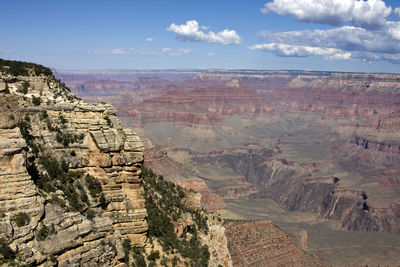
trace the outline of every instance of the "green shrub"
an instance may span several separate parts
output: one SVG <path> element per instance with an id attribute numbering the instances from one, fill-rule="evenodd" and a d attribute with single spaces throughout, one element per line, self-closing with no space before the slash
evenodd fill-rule
<path id="1" fill-rule="evenodd" d="M 22 94 L 26 94 L 28 93 L 28 89 L 30 86 L 30 85 L 29 81 L 24 81 L 21 88 L 19 88 L 19 92 L 24 93 Z"/>
<path id="2" fill-rule="evenodd" d="M 92 209 L 88 209 L 86 212 L 86 216 L 89 220 L 93 220 L 93 219 L 95 216 L 95 211 Z"/>
<path id="3" fill-rule="evenodd" d="M 29 70 L 33 71 L 35 75 L 40 75 L 42 74 L 48 76 L 52 75 L 52 71 L 48 68 L 38 64 L 33 63 L 10 60 L 8 60 L 0 59 L 0 70 L 1 70 L 6 73 L 16 76 L 20 75 L 24 76 L 29 74 Z"/>
<path id="4" fill-rule="evenodd" d="M 49 235 L 50 231 L 49 227 L 45 226 L 47 225 L 42 225 L 37 234 L 36 239 L 39 241 L 44 241 L 47 237 Z"/>
<path id="5" fill-rule="evenodd" d="M 133 253 L 133 257 L 134 265 L 132 266 L 142 267 L 147 267 L 145 259 L 143 255 L 143 251 L 136 247 L 135 247 L 132 249 Z"/>
<path id="6" fill-rule="evenodd" d="M 32 96 L 32 102 L 35 106 L 39 106 L 41 103 L 41 98 L 39 97 Z"/>
<path id="7" fill-rule="evenodd" d="M 75 139 L 73 135 L 69 133 L 61 133 L 61 132 L 59 129 L 56 134 L 56 140 L 58 143 L 63 144 L 64 147 L 69 147 L 67 146 L 71 143 L 74 143 Z"/>
<path id="8" fill-rule="evenodd" d="M 107 114 L 106 116 L 104 116 L 105 121 L 106 119 L 107 125 L 111 128 L 113 128 L 113 125 L 109 117 L 108 116 Z"/>
<path id="9" fill-rule="evenodd" d="M 0 238 L 0 253 L 3 257 L 4 259 L 9 260 L 15 259 L 15 253 L 9 246 L 9 245 L 4 238 Z"/>
<path id="10" fill-rule="evenodd" d="M 128 263 L 129 263 L 129 253 L 132 247 L 131 248 L 131 243 L 130 239 L 124 239 L 122 243 L 123 250 L 125 254 L 125 262 Z"/>
<path id="11" fill-rule="evenodd" d="M 20 227 L 24 226 L 29 224 L 30 220 L 29 215 L 23 212 L 21 212 L 16 215 L 15 215 L 13 219 L 17 226 Z"/>
<path id="12" fill-rule="evenodd" d="M 8 84 L 9 83 L 5 82 L 5 87 L 4 92 L 5 94 L 9 94 L 10 93 Z"/>
<path id="13" fill-rule="evenodd" d="M 59 118 L 62 125 L 63 124 L 67 123 L 67 119 L 66 119 L 61 115 L 63 114 L 59 114 Z"/>
<path id="14" fill-rule="evenodd" d="M 160 254 L 158 250 L 154 251 L 153 249 L 147 257 L 148 260 L 151 261 L 155 261 L 160 258 Z"/>
<path id="15" fill-rule="evenodd" d="M 102 191 L 102 187 L 99 181 L 92 176 L 87 174 L 85 178 L 85 181 L 89 190 L 90 194 L 93 198 L 100 194 Z"/>
<path id="16" fill-rule="evenodd" d="M 31 125 L 30 121 L 29 116 L 25 116 L 25 119 L 20 121 L 19 128 L 22 136 L 28 144 L 33 140 L 33 137 L 30 133 L 31 129 Z"/>
<path id="17" fill-rule="evenodd" d="M 190 208 L 185 205 L 184 200 L 185 192 L 181 187 L 165 180 L 160 176 L 155 175 L 150 169 L 142 168 L 142 176 L 146 206 L 148 213 L 147 219 L 149 228 L 149 238 L 153 237 L 157 238 L 166 254 L 170 253 L 174 254 L 178 252 L 181 256 L 190 260 L 190 266 L 207 266 L 210 257 L 207 245 L 202 246 L 198 234 L 199 230 L 207 235 L 208 229 L 207 222 L 207 218 L 202 211 Z M 195 223 L 188 231 L 184 233 L 182 237 L 178 239 L 174 231 L 174 226 L 173 222 L 181 217 L 183 213 L 190 213 Z M 178 258 L 176 258 L 175 263 L 173 259 L 172 265 L 176 266 Z M 149 255 L 150 259 L 154 257 Z"/>
<path id="18" fill-rule="evenodd" d="M 99 202 L 102 209 L 106 209 L 107 207 L 107 202 L 103 193 L 101 193 L 99 197 Z"/>

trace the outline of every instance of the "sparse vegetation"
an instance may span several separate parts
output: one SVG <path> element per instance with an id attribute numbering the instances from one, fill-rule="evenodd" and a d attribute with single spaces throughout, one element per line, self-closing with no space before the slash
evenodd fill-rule
<path id="1" fill-rule="evenodd" d="M 41 103 L 41 98 L 39 97 L 32 96 L 32 102 L 35 106 L 39 106 Z"/>
<path id="2" fill-rule="evenodd" d="M 33 138 L 33 137 L 30 133 L 31 129 L 31 125 L 29 116 L 27 114 L 23 120 L 22 119 L 19 125 L 20 131 L 22 136 L 29 145 L 32 142 Z"/>
<path id="3" fill-rule="evenodd" d="M 19 88 L 19 92 L 24 93 L 22 94 L 26 94 L 28 93 L 28 89 L 30 86 L 30 85 L 29 81 L 24 81 L 21 88 Z"/>
<path id="4" fill-rule="evenodd" d="M 160 258 L 160 254 L 158 250 L 154 251 L 153 249 L 147 257 L 148 260 L 151 261 L 155 261 Z"/>
<path id="5" fill-rule="evenodd" d="M 16 223 L 17 227 L 21 227 L 29 224 L 30 220 L 29 215 L 24 212 L 21 212 L 14 216 L 13 221 Z"/>
<path id="6" fill-rule="evenodd" d="M 146 207 L 148 214 L 149 234 L 150 238 L 157 238 L 161 245 L 164 252 L 173 254 L 177 252 L 183 257 L 189 260 L 191 266 L 207 266 L 210 257 L 207 245 L 201 245 L 198 235 L 199 232 L 208 233 L 207 218 L 202 211 L 189 208 L 184 204 L 185 193 L 181 187 L 176 185 L 171 182 L 165 181 L 162 177 L 155 174 L 150 170 L 142 166 L 142 176 L 146 202 Z M 174 223 L 181 217 L 183 213 L 190 213 L 195 223 L 189 227 L 187 231 L 183 233 L 182 237 L 178 238 L 174 230 Z M 156 257 L 156 253 L 152 257 Z"/>
<path id="7" fill-rule="evenodd" d="M 9 246 L 9 245 L 4 238 L 0 238 L 0 253 L 3 257 L 6 260 L 10 260 L 15 259 L 15 253 Z M 1 260 L 0 263 L 3 263 Z"/>
<path id="8" fill-rule="evenodd" d="M 124 239 L 122 243 L 123 250 L 125 255 L 125 258 L 124 259 L 126 263 L 129 263 L 129 253 L 131 249 L 131 243 L 130 239 Z"/>
<path id="9" fill-rule="evenodd" d="M 49 227 L 47 227 L 47 226 L 43 224 L 39 230 L 36 236 L 36 239 L 39 241 L 44 241 L 47 237 L 48 236 L 50 231 Z"/>
<path id="10" fill-rule="evenodd" d="M 104 120 L 106 121 L 108 126 L 111 128 L 113 128 L 113 125 L 109 117 L 108 116 L 107 114 L 105 117 L 104 115 Z"/>
<path id="11" fill-rule="evenodd" d="M 95 216 L 95 211 L 92 209 L 88 209 L 86 212 L 86 216 L 89 220 L 93 220 Z"/>
<path id="12" fill-rule="evenodd" d="M 59 119 L 62 125 L 63 123 L 63 126 L 66 122 L 67 124 L 67 119 L 64 118 L 62 114 L 59 114 Z"/>
<path id="13" fill-rule="evenodd" d="M 134 246 L 132 250 L 133 260 L 133 266 L 140 267 L 147 267 L 145 259 L 143 255 L 144 252 L 143 249 L 135 247 Z"/>
<path id="14" fill-rule="evenodd" d="M 25 62 L 9 60 L 0 59 L 0 69 L 5 73 L 7 73 L 16 76 L 20 75 L 22 76 L 26 76 L 30 74 L 31 73 L 35 75 L 45 75 L 47 76 L 52 75 L 52 71 L 48 68 L 38 64 Z"/>
<path id="15" fill-rule="evenodd" d="M 102 188 L 100 182 L 92 176 L 91 176 L 87 174 L 85 177 L 85 181 L 87 185 L 91 196 L 94 197 L 98 196 L 102 191 Z"/>
<path id="16" fill-rule="evenodd" d="M 84 175 L 80 172 L 74 172 L 69 170 L 68 164 L 64 161 L 59 162 L 55 159 L 45 155 L 39 159 L 39 164 L 42 165 L 45 171 L 39 173 L 35 166 L 31 166 L 28 170 L 35 183 L 39 188 L 47 193 L 55 192 L 57 189 L 63 191 L 69 204 L 67 207 L 72 211 L 76 211 L 83 212 L 86 208 L 93 204 L 93 205 L 98 203 L 102 208 L 105 208 L 107 204 L 104 195 L 101 198 L 102 192 L 102 188 L 100 183 L 93 177 L 88 174 Z M 62 206 L 66 206 L 65 202 L 54 195 L 50 198 L 52 203 Z M 85 191 L 88 190 L 92 197 L 92 203 L 89 199 Z"/>
<path id="17" fill-rule="evenodd" d="M 5 94 L 9 94 L 10 93 L 8 84 L 9 83 L 5 82 L 5 87 L 4 92 Z"/>

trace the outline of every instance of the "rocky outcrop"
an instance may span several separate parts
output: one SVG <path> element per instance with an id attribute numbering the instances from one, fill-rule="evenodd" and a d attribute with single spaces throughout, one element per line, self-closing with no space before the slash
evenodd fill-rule
<path id="1" fill-rule="evenodd" d="M 161 245 L 164 233 L 155 236 L 150 234 L 149 214 L 146 208 L 142 177 L 143 153 L 144 147 L 138 135 L 130 129 L 123 128 L 115 114 L 116 110 L 109 104 L 87 104 L 73 95 L 65 85 L 56 80 L 49 71 L 37 75 L 36 67 L 47 68 L 29 63 L 27 68 L 16 69 L 25 75 L 11 74 L 6 66 L 0 74 L 0 163 L 0 242 L 2 247 L 0 260 L 15 260 L 32 265 L 43 266 L 123 266 L 141 260 L 149 264 L 166 261 L 188 263 L 200 255 L 191 255 L 181 246 L 182 256 L 173 251 L 161 255 L 166 259 L 158 260 L 153 244 Z M 193 191 L 186 191 L 173 185 L 169 196 L 180 193 L 169 201 L 178 201 L 168 209 L 175 211 L 173 223 L 178 234 L 188 234 L 187 241 L 194 242 L 209 266 L 232 266 L 224 231 L 219 218 L 200 210 L 200 194 Z M 170 189 L 162 188 L 169 183 L 156 188 L 164 193 Z M 195 227 L 208 230 L 197 233 Z M 189 210 L 191 214 L 190 220 L 185 220 Z"/>
<path id="2" fill-rule="evenodd" d="M 123 128 L 115 115 L 115 109 L 109 105 L 100 104 L 92 105 L 84 103 L 71 94 L 66 88 L 52 77 L 44 75 L 14 76 L 3 72 L 0 77 L 4 89 L 7 83 L 8 91 L 0 95 L 2 114 L 0 122 L 0 211 L 2 215 L 0 219 L 1 236 L 25 263 L 39 265 L 57 265 L 61 266 L 84 265 L 117 265 L 124 255 L 120 247 L 123 239 L 128 239 L 138 246 L 144 246 L 146 241 L 147 225 L 146 218 L 147 214 L 144 204 L 143 190 L 140 185 L 140 170 L 143 160 L 143 146 L 139 138 L 132 130 Z M 40 179 L 51 174 L 48 167 L 52 164 L 56 166 L 64 166 L 62 177 L 76 177 L 72 184 L 79 186 L 79 195 L 73 187 L 65 191 L 56 188 L 64 188 L 62 184 L 57 184 L 54 177 L 50 177 L 50 182 L 41 184 Z M 106 206 L 102 207 L 97 203 L 98 195 L 87 194 L 91 187 L 83 178 L 78 178 L 87 173 L 100 183 Z M 45 188 L 54 183 L 56 190 Z M 48 159 L 46 164 L 40 160 L 44 158 Z M 74 209 L 74 204 L 83 209 Z M 73 199 L 74 194 L 82 198 Z"/>
<path id="3" fill-rule="evenodd" d="M 384 141 L 380 142 L 372 139 L 368 139 L 368 138 L 356 135 L 353 135 L 350 141 L 350 143 L 357 145 L 369 150 L 387 153 L 391 153 L 400 154 L 400 144 L 398 143 Z"/>
<path id="4" fill-rule="evenodd" d="M 286 233 L 279 229 L 270 221 L 258 221 L 254 222 L 244 221 L 228 221 L 226 224 L 226 233 L 234 266 L 324 266 L 324 263 L 296 247 Z"/>

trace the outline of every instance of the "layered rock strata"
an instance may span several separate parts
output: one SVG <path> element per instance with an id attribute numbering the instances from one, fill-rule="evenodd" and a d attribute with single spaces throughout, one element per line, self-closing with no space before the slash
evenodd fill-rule
<path id="1" fill-rule="evenodd" d="M 0 236 L 8 241 L 10 247 L 27 264 L 68 266 L 81 265 L 117 265 L 124 255 L 121 246 L 122 240 L 128 239 L 137 246 L 144 246 L 146 241 L 147 224 L 140 178 L 140 170 L 143 160 L 143 146 L 139 138 L 132 130 L 123 128 L 115 115 L 115 110 L 112 106 L 104 104 L 92 105 L 84 103 L 69 92 L 67 88 L 50 76 L 41 75 L 17 76 L 0 73 L 0 90 L 6 90 L 0 96 L 2 114 L 0 122 L 0 214 Z M 39 161 L 43 156 L 60 163 L 67 162 L 68 175 L 72 173 L 89 174 L 100 182 L 107 206 L 102 208 L 89 196 L 88 207 L 79 212 L 71 209 L 71 199 L 67 199 L 64 191 L 47 192 L 35 183 L 35 176 L 38 180 L 38 172 L 45 176 L 47 166 L 43 166 Z"/>
<path id="2" fill-rule="evenodd" d="M 244 221 L 229 221 L 226 226 L 227 228 L 226 233 L 234 266 L 325 266 L 322 261 L 313 257 L 295 246 L 290 238 L 283 231 L 278 228 L 270 221 L 258 221 L 254 222 Z"/>

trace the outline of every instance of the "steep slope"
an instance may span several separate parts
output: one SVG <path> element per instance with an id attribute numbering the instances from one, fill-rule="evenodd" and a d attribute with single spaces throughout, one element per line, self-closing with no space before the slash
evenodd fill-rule
<path id="1" fill-rule="evenodd" d="M 295 246 L 290 238 L 281 230 L 271 222 L 265 221 L 228 221 L 226 224 L 227 229 L 226 233 L 233 263 L 233 266 L 319 266 L 326 266 L 323 262 L 313 257 Z"/>
<path id="2" fill-rule="evenodd" d="M 0 263 L 24 262 L 31 265 L 48 266 L 123 266 L 137 263 L 140 267 L 163 260 L 180 265 L 178 261 L 190 263 L 230 266 L 230 256 L 226 246 L 226 240 L 221 222 L 215 219 L 206 219 L 206 215 L 193 200 L 199 197 L 179 187 L 179 201 L 171 203 L 170 209 L 175 210 L 174 224 L 177 229 L 198 229 L 197 235 L 177 232 L 174 240 L 183 241 L 183 233 L 194 250 L 202 248 L 201 260 L 189 250 L 177 251 L 167 246 L 165 251 L 157 252 L 157 244 L 162 245 L 167 233 L 163 232 L 155 236 L 151 217 L 158 216 L 155 212 L 157 191 L 168 192 L 168 196 L 175 196 L 165 187 L 169 184 L 154 182 L 146 185 L 146 200 L 142 177 L 143 145 L 136 133 L 123 127 L 115 115 L 115 109 L 109 104 L 88 104 L 75 97 L 64 84 L 54 78 L 50 70 L 40 65 L 22 62 L 0 60 L 0 216 Z M 200 220 L 191 219 L 187 212 L 195 214 Z M 207 231 L 199 229 L 199 223 L 206 224 Z M 175 254 L 177 259 L 165 257 L 168 253 Z M 154 193 L 152 202 L 147 197 Z M 154 209 L 148 212 L 152 203 Z"/>
<path id="3" fill-rule="evenodd" d="M 2 108 L 1 141 L 1 168 L 0 207 L 3 215 L 1 219 L 2 237 L 6 239 L 14 251 L 19 253 L 20 257 L 29 264 L 39 264 L 51 262 L 63 266 L 94 263 L 115 265 L 123 256 L 120 252 L 121 238 L 128 238 L 138 245 L 144 246 L 146 240 L 147 224 L 143 193 L 139 179 L 141 163 L 143 161 L 142 144 L 134 132 L 123 128 L 115 115 L 115 110 L 109 105 L 89 105 L 76 98 L 63 84 L 58 82 L 47 72 L 38 74 L 36 70 L 41 66 L 19 64 L 20 69 L 15 72 L 8 72 L 9 68 L 3 66 L 3 71 L 0 75 L 0 87 L 4 90 L 1 96 Z"/>

